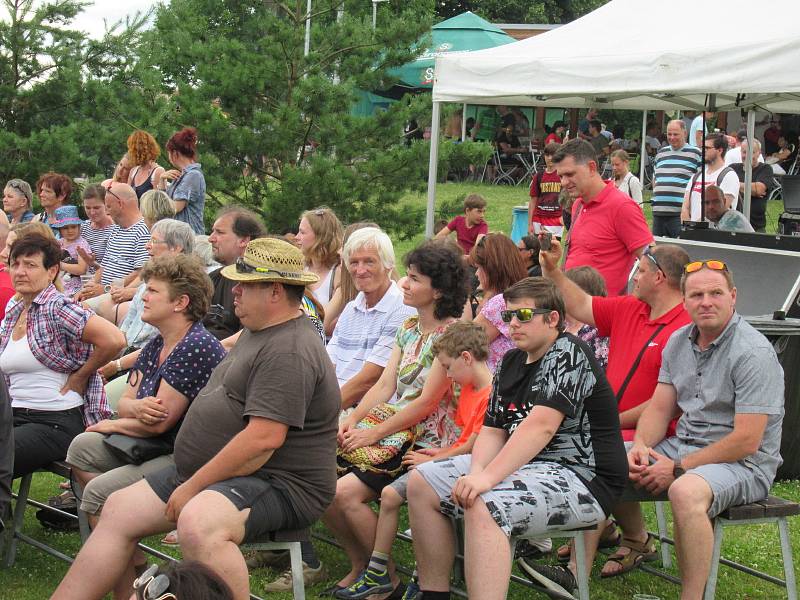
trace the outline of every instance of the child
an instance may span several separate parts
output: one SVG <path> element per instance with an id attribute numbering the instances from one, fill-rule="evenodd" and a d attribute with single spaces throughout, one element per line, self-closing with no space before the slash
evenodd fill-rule
<path id="1" fill-rule="evenodd" d="M 454 218 L 436 234 L 435 238 L 446 238 L 451 232 L 455 231 L 457 235 L 457 241 L 465 255 L 468 255 L 479 239 L 488 233 L 488 226 L 484 219 L 486 207 L 486 201 L 481 195 L 473 193 L 468 195 L 464 201 L 464 207 L 465 215 L 460 215 Z"/>
<path id="2" fill-rule="evenodd" d="M 79 248 L 83 249 L 87 254 L 91 254 L 91 249 L 87 241 L 81 237 L 80 232 L 82 222 L 78 215 L 77 207 L 69 204 L 55 209 L 54 220 L 50 223 L 51 227 L 60 233 L 59 241 L 64 252 L 64 257 L 60 264 L 61 271 L 65 272 L 64 281 L 65 295 L 71 297 L 79 292 L 82 287 L 80 276 L 85 274 L 88 269 L 88 265 L 78 252 Z"/>
<path id="3" fill-rule="evenodd" d="M 558 151 L 560 144 L 550 143 L 545 146 L 544 150 L 545 168 L 544 172 L 535 174 L 531 181 L 529 208 L 528 212 L 530 221 L 529 234 L 537 234 L 546 230 L 559 238 L 561 236 L 563 225 L 561 220 L 562 210 L 559 200 L 561 189 L 561 181 L 552 160 L 553 155 Z"/>
<path id="4" fill-rule="evenodd" d="M 460 437 L 451 446 L 444 448 L 427 448 L 408 452 L 402 462 L 409 470 L 427 461 L 470 453 L 483 421 L 491 388 L 492 375 L 486 363 L 488 356 L 488 339 L 482 327 L 470 322 L 459 322 L 450 326 L 433 345 L 432 351 L 453 381 L 461 386 L 455 417 L 456 423 L 461 429 Z M 397 577 L 390 559 L 390 553 L 398 526 L 400 509 L 405 501 L 408 473 L 382 489 L 379 516 L 374 547 L 369 564 L 358 580 L 350 586 L 336 592 L 336 598 L 352 600 L 393 591 L 398 585 Z"/>

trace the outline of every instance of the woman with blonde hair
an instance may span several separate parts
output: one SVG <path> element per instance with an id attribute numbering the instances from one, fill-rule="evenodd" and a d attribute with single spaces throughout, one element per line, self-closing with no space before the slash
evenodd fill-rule
<path id="1" fill-rule="evenodd" d="M 340 262 L 340 251 L 342 247 L 344 233 L 342 224 L 333 211 L 326 207 L 322 207 L 317 209 L 306 211 L 302 214 L 296 238 L 306 260 L 307 269 L 317 275 L 321 281 L 309 287 L 320 304 L 325 308 L 330 301 L 339 284 L 340 274 L 337 268 Z"/>
<path id="2" fill-rule="evenodd" d="M 160 154 L 160 147 L 153 136 L 144 130 L 135 130 L 127 140 L 128 156 L 133 167 L 128 177 L 127 183 L 135 190 L 138 199 L 142 197 L 147 191 L 155 189 L 160 176 L 164 172 L 164 168 L 158 165 L 156 161 Z"/>

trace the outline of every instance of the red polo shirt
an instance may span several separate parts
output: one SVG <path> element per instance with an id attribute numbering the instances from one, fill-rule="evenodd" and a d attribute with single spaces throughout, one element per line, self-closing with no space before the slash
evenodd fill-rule
<path id="1" fill-rule="evenodd" d="M 589 203 L 580 198 L 573 206 L 569 248 L 564 270 L 574 267 L 588 265 L 598 270 L 605 279 L 609 297 L 617 296 L 625 293 L 628 276 L 635 260 L 634 251 L 651 243 L 653 238 L 640 207 L 628 196 L 618 190 L 612 182 Z"/>
<path id="2" fill-rule="evenodd" d="M 600 336 L 609 337 L 609 356 L 606 375 L 615 394 L 624 381 L 635 360 L 645 343 L 660 325 L 666 325 L 649 344 L 636 371 L 630 380 L 618 407 L 620 413 L 635 407 L 650 399 L 656 387 L 662 360 L 662 352 L 672 333 L 691 321 L 682 303 L 677 304 L 674 308 L 655 320 L 650 320 L 650 306 L 632 295 L 615 298 L 594 297 L 592 301 L 593 316 Z M 633 438 L 634 430 L 623 430 L 623 439 L 630 442 Z M 677 418 L 669 426 L 667 437 L 674 435 Z"/>

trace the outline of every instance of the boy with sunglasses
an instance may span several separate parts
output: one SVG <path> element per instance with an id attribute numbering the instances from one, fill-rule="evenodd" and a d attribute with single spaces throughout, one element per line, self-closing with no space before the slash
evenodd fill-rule
<path id="1" fill-rule="evenodd" d="M 449 599 L 449 572 L 456 551 L 449 516 L 466 519 L 466 574 L 469 597 L 486 599 L 505 598 L 511 567 L 510 535 L 545 536 L 554 528 L 572 529 L 602 522 L 625 485 L 627 470 L 614 395 L 591 351 L 581 340 L 564 332 L 564 301 L 552 282 L 539 278 L 526 278 L 504 291 L 507 309 L 501 314 L 518 349 L 507 352 L 496 372 L 484 422 L 471 453 L 421 465 L 410 475 L 408 492 L 412 530 L 423 600 Z M 570 580 L 547 587 L 549 591 L 563 594 L 575 588 L 574 574 L 568 573 Z"/>

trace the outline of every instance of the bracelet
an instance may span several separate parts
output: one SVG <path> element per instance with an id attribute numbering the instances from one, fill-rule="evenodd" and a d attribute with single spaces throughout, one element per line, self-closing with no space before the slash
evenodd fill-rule
<path id="1" fill-rule="evenodd" d="M 123 370 L 122 368 L 120 359 L 116 359 L 115 361 L 116 371 L 118 373 L 122 371 Z"/>

